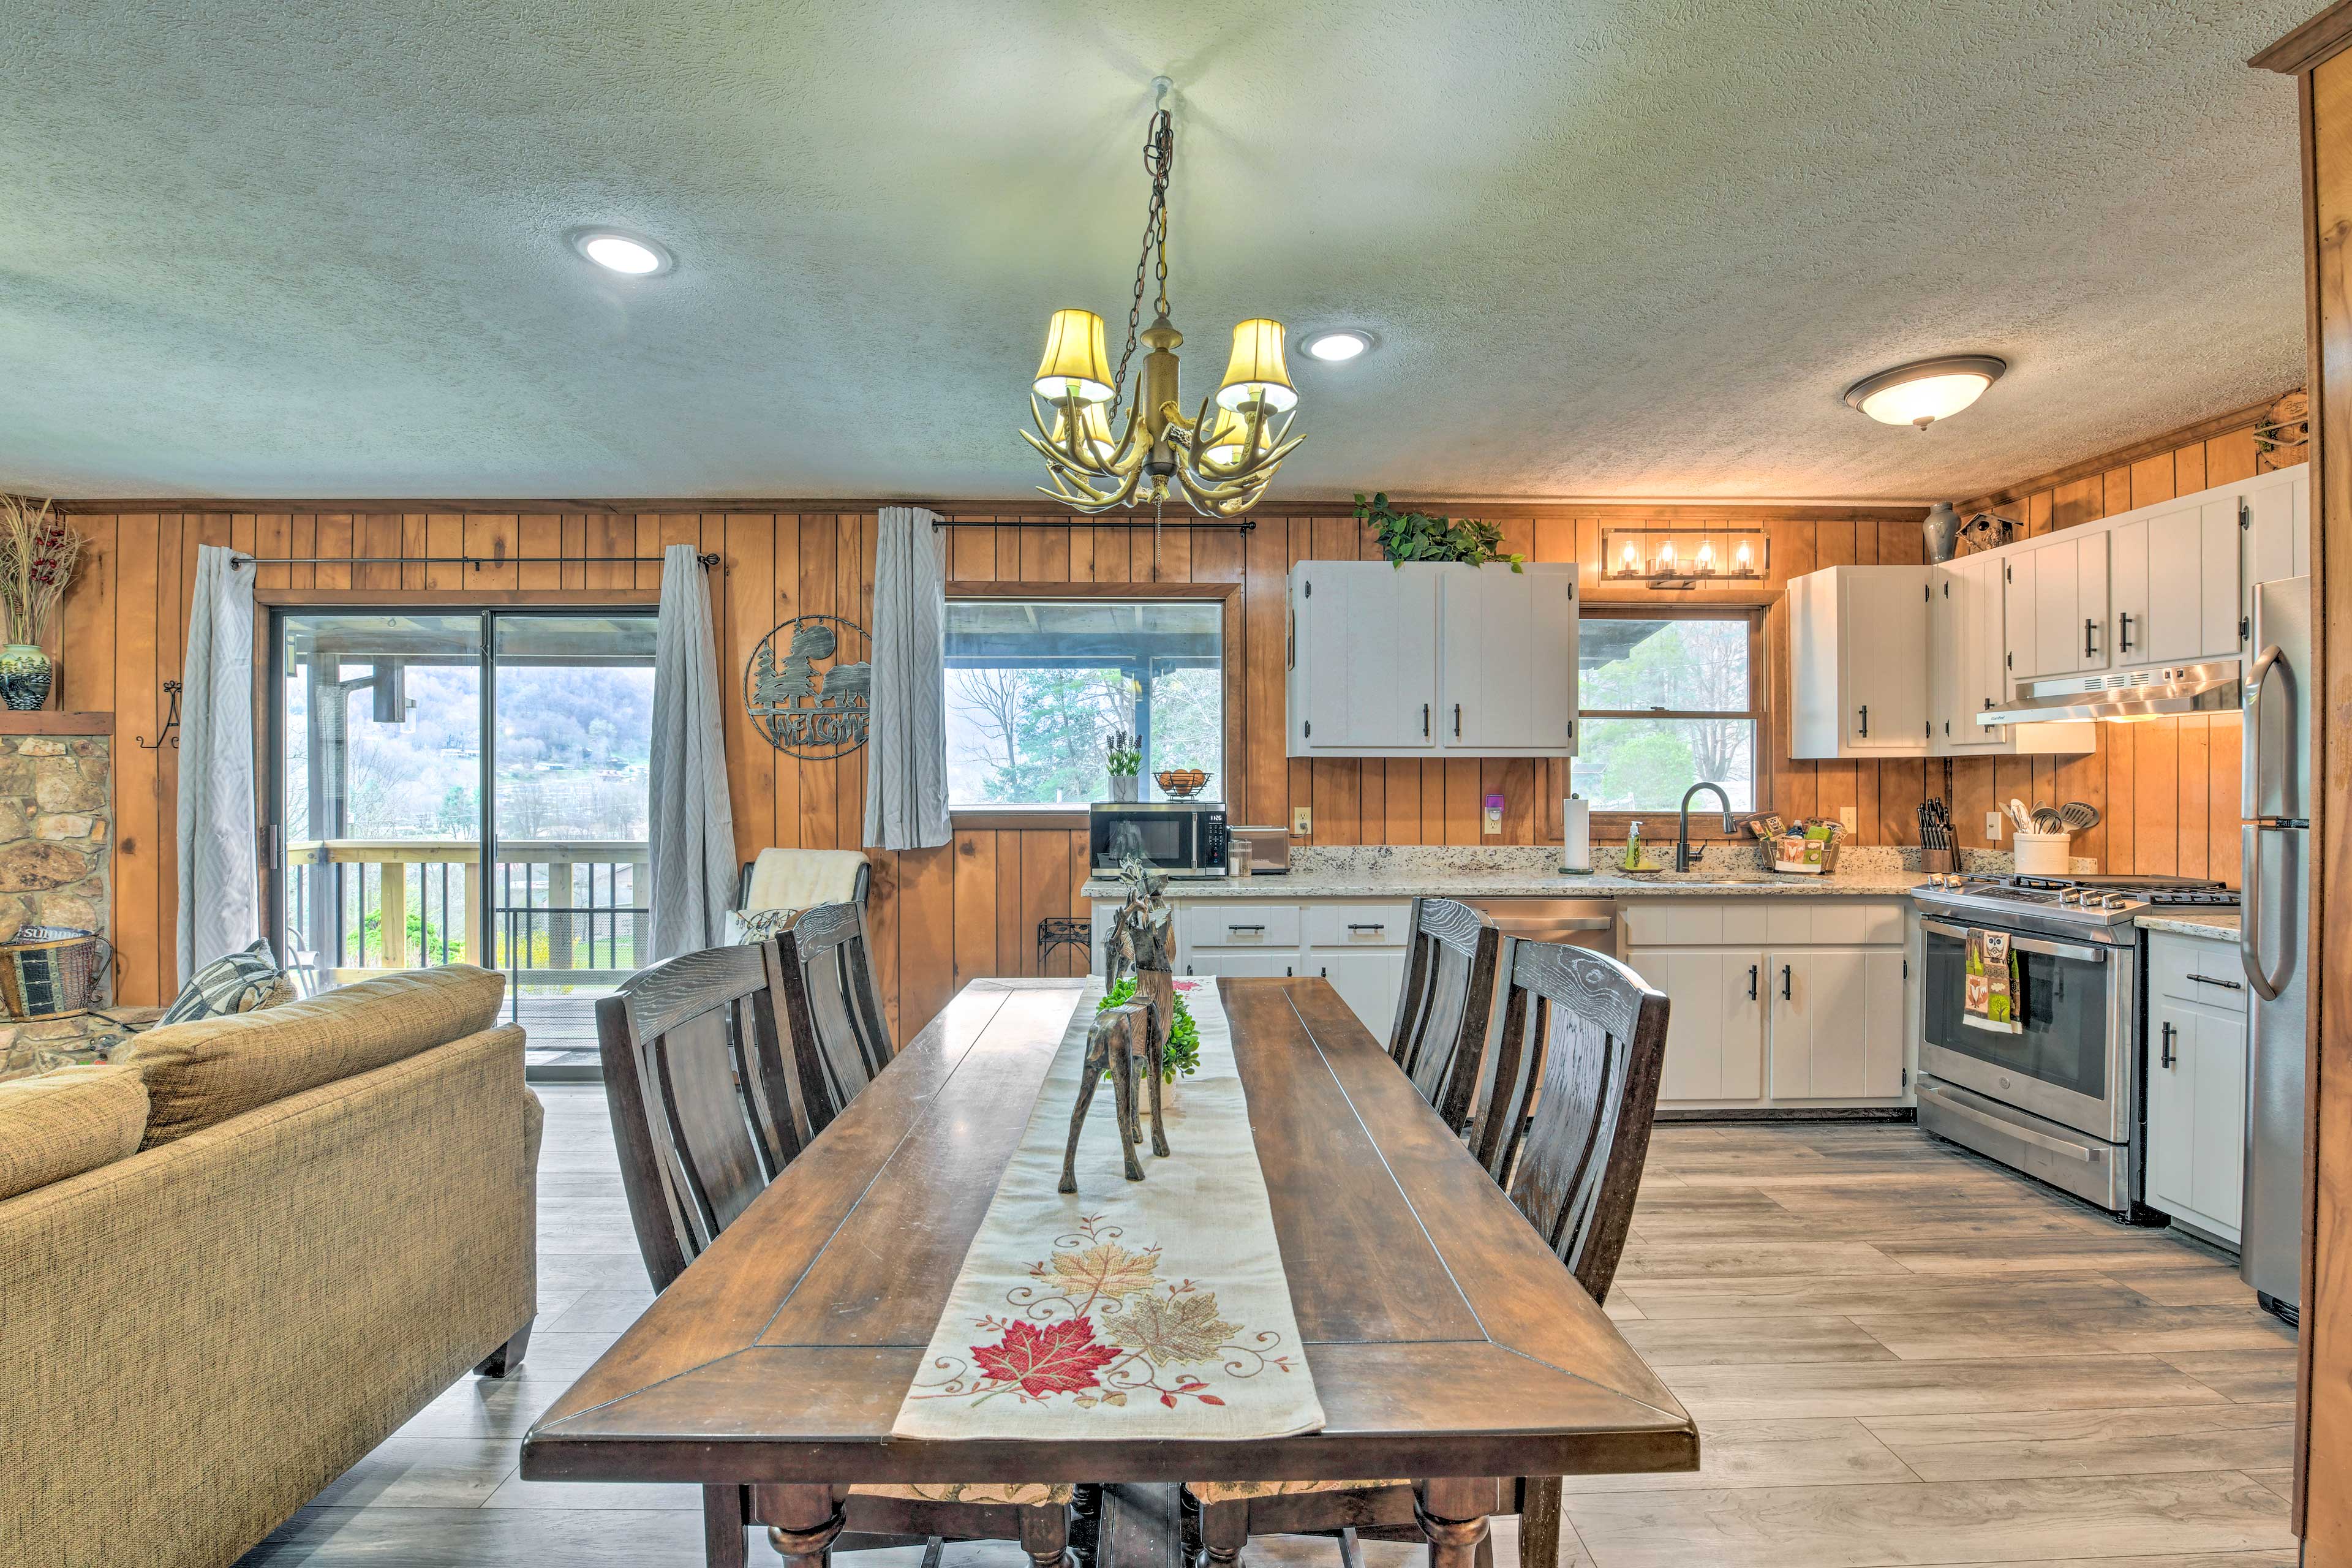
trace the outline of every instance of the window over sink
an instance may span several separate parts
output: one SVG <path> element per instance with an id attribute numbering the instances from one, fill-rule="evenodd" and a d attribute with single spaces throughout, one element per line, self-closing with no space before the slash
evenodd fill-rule
<path id="1" fill-rule="evenodd" d="M 1745 611 L 1616 614 L 1589 605 L 1581 620 L 1579 658 L 1580 732 L 1570 787 L 1601 812 L 1673 811 L 1694 783 L 1707 781 L 1722 784 L 1735 811 L 1757 810 L 1756 765 L 1762 704 L 1758 615 Z"/>
<path id="2" fill-rule="evenodd" d="M 1109 798 L 1107 756 L 1112 738 L 1122 730 L 1136 735 L 1140 756 L 1139 798 L 1160 798 L 1153 774 L 1167 769 L 1196 769 L 1211 776 L 1202 795 L 1214 799 L 1223 791 L 1223 605 L 1216 599 L 959 597 L 950 595 L 946 606 L 946 729 L 950 805 L 961 808 L 1072 807 Z"/>

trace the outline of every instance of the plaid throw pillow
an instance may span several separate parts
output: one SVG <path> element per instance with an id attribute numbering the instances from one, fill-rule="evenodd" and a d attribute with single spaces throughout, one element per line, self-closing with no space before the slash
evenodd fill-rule
<path id="1" fill-rule="evenodd" d="M 263 1005 L 281 978 L 281 972 L 268 940 L 260 939 L 244 951 L 225 956 L 200 969 L 154 1025 L 158 1026 L 218 1016 L 245 1013 Z"/>
<path id="2" fill-rule="evenodd" d="M 802 911 L 797 909 L 780 909 L 738 911 L 734 916 L 738 930 L 738 944 L 753 945 L 772 940 L 790 926 Z"/>

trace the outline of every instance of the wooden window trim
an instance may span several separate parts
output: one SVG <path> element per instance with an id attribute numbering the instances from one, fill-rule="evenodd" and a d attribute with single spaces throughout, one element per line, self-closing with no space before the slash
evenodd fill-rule
<path id="1" fill-rule="evenodd" d="M 1740 719 L 1756 724 L 1752 806 L 1738 818 L 1768 814 L 1773 810 L 1771 789 L 1774 770 L 1763 752 L 1773 731 L 1769 722 L 1774 687 L 1766 666 L 1769 647 L 1765 626 L 1769 605 L 1753 603 L 1729 604 L 1696 602 L 1685 605 L 1588 603 L 1583 613 L 1587 619 L 1671 620 L 1675 619 L 1724 620 L 1744 617 L 1748 625 L 1748 675 L 1751 707 L 1746 710 L 1629 710 L 1579 708 L 1579 721 L 1594 719 Z M 1610 839 L 1621 846 L 1633 821 L 1643 822 L 1645 841 L 1672 840 L 1677 812 L 1673 806 L 1628 811 L 1593 811 L 1589 817 L 1595 865 L 1601 863 L 1603 842 Z M 1700 815 L 1693 813 L 1692 843 L 1748 842 L 1747 835 L 1726 836 L 1720 830 L 1720 817 L 1709 810 L 1707 832 L 1700 832 Z M 1662 816 L 1669 825 L 1663 835 L 1656 828 Z M 1563 777 L 1572 777 L 1572 762 Z"/>
<path id="2" fill-rule="evenodd" d="M 993 580 L 950 580 L 944 584 L 944 598 L 1055 600 L 1200 601 L 1219 602 L 1223 612 L 1220 647 L 1220 670 L 1223 701 L 1223 762 L 1237 755 L 1241 738 L 1238 702 L 1241 677 L 1231 651 L 1236 647 L 1242 583 L 1029 582 Z M 1013 804 L 950 805 L 951 831 L 1086 831 L 1090 826 L 1089 809 L 1065 805 L 1024 807 Z"/>

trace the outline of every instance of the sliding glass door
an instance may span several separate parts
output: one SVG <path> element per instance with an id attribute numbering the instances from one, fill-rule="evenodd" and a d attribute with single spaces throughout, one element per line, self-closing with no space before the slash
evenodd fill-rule
<path id="1" fill-rule="evenodd" d="M 529 1029 L 533 1067 L 586 1071 L 594 1064 L 593 1002 L 634 972 L 647 932 L 646 833 L 655 619 L 651 609 L 422 612 L 287 609 L 276 613 L 273 661 L 274 837 L 279 850 L 275 946 L 313 990 L 388 971 L 459 961 L 507 971 L 510 1016 Z"/>

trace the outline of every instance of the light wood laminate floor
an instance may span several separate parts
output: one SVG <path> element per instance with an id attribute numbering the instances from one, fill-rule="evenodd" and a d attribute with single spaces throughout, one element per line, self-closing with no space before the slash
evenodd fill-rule
<path id="1" fill-rule="evenodd" d="M 2163 1233 L 2132 1230 L 1904 1125 L 1668 1126 L 1658 1131 L 1610 1311 L 1701 1424 L 1705 1468 L 1696 1475 L 1570 1479 L 1563 1550 L 1577 1568 L 1820 1568 L 2138 1560 L 2133 1568 L 2291 1568 L 2286 1516 L 2294 1351 L 2291 1331 L 2261 1312 L 2229 1265 Z M 522 1431 L 651 1300 L 625 1210 L 600 1089 L 547 1084 L 548 1128 L 541 1171 L 541 1315 L 526 1371 L 505 1384 L 465 1378 L 246 1558 L 247 1568 L 383 1563 L 405 1568 L 689 1568 L 701 1563 L 697 1495 L 688 1488 L 525 1483 L 515 1473 Z M 1276 1539 L 1252 1544 L 1248 1559 L 1267 1568 L 1337 1568 L 1330 1542 Z M 947 1568 L 1027 1568 L 1016 1547 L 950 1548 Z M 1419 1548 L 1368 1544 L 1369 1568 L 1421 1563 Z M 914 1568 L 912 1551 L 843 1559 L 852 1568 Z M 1516 1564 L 1516 1529 L 1496 1529 L 1498 1563 Z M 778 1561 L 755 1541 L 753 1563 Z"/>

